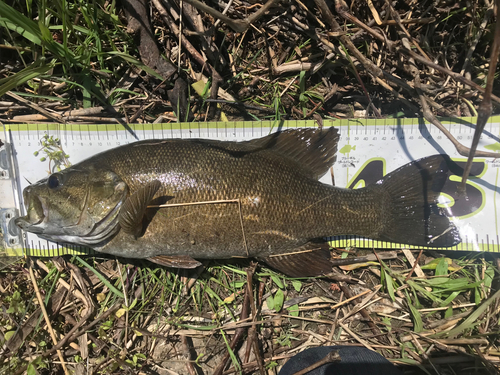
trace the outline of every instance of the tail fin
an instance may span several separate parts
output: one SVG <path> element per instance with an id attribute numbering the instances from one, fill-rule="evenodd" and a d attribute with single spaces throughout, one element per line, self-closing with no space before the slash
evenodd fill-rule
<path id="1" fill-rule="evenodd" d="M 440 208 L 435 205 L 440 192 L 449 176 L 449 157 L 445 155 L 435 155 L 414 161 L 390 173 L 377 183 L 389 195 L 391 204 L 387 213 L 388 220 L 378 239 L 388 241 L 419 246 L 442 247 L 448 247 L 453 246 L 461 242 L 458 230 Z"/>

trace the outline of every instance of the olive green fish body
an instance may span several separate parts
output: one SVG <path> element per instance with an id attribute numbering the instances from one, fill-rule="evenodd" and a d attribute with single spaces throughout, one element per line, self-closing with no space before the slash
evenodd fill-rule
<path id="1" fill-rule="evenodd" d="M 227 142 L 207 140 L 146 140 L 123 146 L 94 156 L 25 189 L 26 216 L 15 221 L 20 227 L 50 240 L 90 246 L 98 251 L 133 258 L 148 258 L 163 264 L 158 257 L 167 256 L 180 261 L 179 266 L 191 267 L 195 265 L 190 259 L 242 257 L 258 257 L 275 266 L 279 255 L 297 252 L 310 248 L 323 237 L 348 234 L 418 245 L 451 246 L 460 241 L 457 230 L 434 204 L 447 175 L 447 158 L 438 155 L 413 162 L 388 175 L 376 184 L 357 190 L 341 189 L 320 183 L 318 179 L 334 163 L 338 137 L 337 130 L 331 130 L 301 129 L 286 131 L 248 142 Z"/>
<path id="2" fill-rule="evenodd" d="M 137 238 L 122 232 L 98 250 L 128 257 L 146 257 L 163 254 L 177 255 L 182 254 L 197 258 L 223 258 L 235 256 L 265 256 L 289 251 L 313 239 L 338 234 L 354 234 L 371 236 L 377 233 L 382 202 L 373 190 L 350 190 L 331 187 L 305 175 L 298 164 L 292 161 L 282 158 L 267 150 L 259 150 L 241 155 L 214 147 L 211 142 L 189 142 L 181 140 L 141 142 L 119 150 L 111 156 L 101 155 L 88 162 L 107 166 L 124 180 L 132 193 L 149 181 L 157 180 L 162 183 L 156 197 L 166 197 L 169 207 L 152 209 L 146 214 L 148 223 L 145 233 Z M 201 203 L 196 205 L 176 206 L 181 203 Z"/>

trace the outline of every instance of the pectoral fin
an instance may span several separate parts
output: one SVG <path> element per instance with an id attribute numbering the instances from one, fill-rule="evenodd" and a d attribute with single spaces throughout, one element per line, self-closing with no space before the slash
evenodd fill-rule
<path id="1" fill-rule="evenodd" d="M 195 268 L 201 265 L 200 262 L 188 256 L 183 256 L 181 255 L 175 256 L 159 255 L 154 257 L 146 258 L 150 261 L 164 266 L 178 268 L 190 269 Z"/>
<path id="2" fill-rule="evenodd" d="M 299 248 L 292 250 L 290 253 L 270 256 L 262 259 L 265 263 L 291 277 L 300 277 L 321 276 L 332 272 L 332 266 L 330 262 L 330 252 L 328 248 L 328 244 L 324 243 L 317 244 L 313 243 L 309 243 Z"/>
<path id="3" fill-rule="evenodd" d="M 148 204 L 150 203 L 154 196 L 161 186 L 161 184 L 157 179 L 148 183 L 130 196 L 124 203 L 119 215 L 119 223 L 123 231 L 134 236 L 140 236 L 143 230 L 142 223 Z"/>

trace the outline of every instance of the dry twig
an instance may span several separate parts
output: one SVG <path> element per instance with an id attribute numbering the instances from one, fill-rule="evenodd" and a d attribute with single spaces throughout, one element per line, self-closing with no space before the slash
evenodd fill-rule
<path id="1" fill-rule="evenodd" d="M 337 350 L 332 350 L 331 352 L 327 354 L 324 358 L 309 366 L 305 368 L 304 369 L 294 373 L 293 375 L 304 375 L 326 364 L 334 362 L 340 362 L 341 358 Z"/>
<path id="2" fill-rule="evenodd" d="M 55 335 L 54 331 L 52 327 L 51 321 L 47 313 L 43 299 L 40 293 L 36 279 L 34 275 L 33 270 L 30 263 L 29 268 L 29 273 L 39 304 L 44 318 L 47 325 L 47 329 L 55 346 L 58 342 L 58 341 Z M 61 365 L 65 374 L 68 375 L 69 373 L 63 356 L 61 351 L 57 349 L 57 354 L 61 362 Z"/>

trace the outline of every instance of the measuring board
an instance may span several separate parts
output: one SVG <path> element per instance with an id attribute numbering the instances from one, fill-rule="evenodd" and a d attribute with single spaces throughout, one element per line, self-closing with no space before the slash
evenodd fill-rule
<path id="1" fill-rule="evenodd" d="M 14 225 L 13 218 L 25 214 L 22 198 L 22 190 L 31 183 L 48 176 L 49 162 L 40 160 L 42 155 L 34 156 L 41 147 L 40 140 L 45 137 L 57 138 L 72 165 L 94 154 L 143 139 L 188 138 L 202 138 L 238 141 L 256 138 L 287 128 L 316 127 L 315 121 L 286 121 L 282 122 L 264 121 L 259 122 L 229 122 L 154 124 L 119 125 L 55 124 L 0 124 L 0 138 L 3 144 L 0 148 L 0 216 L 2 235 L 0 242 L 0 256 L 51 256 L 69 254 L 89 254 L 91 250 L 76 246 L 58 244 L 41 239 L 31 233 L 23 233 Z M 461 167 L 467 159 L 458 154 L 453 145 L 438 129 L 421 119 L 398 119 L 370 120 L 355 119 L 351 120 L 325 120 L 323 126 L 339 128 L 340 137 L 337 160 L 331 173 L 327 173 L 320 181 L 331 184 L 334 177 L 335 186 L 358 188 L 377 181 L 387 173 L 411 161 L 434 154 L 447 154 Z M 440 197 L 440 204 L 455 215 L 452 220 L 460 230 L 462 242 L 449 250 L 500 252 L 499 231 L 499 182 L 500 160 L 476 158 L 467 187 L 468 199 L 458 198 L 456 191 L 461 177 L 457 175 L 450 176 Z M 355 236 L 340 236 L 330 238 L 333 247 L 357 247 L 391 249 L 404 247 L 421 248 L 360 238 Z M 442 120 L 443 125 L 464 145 L 469 146 L 473 136 L 476 118 Z M 500 117 L 492 117 L 484 130 L 478 149 L 499 152 L 500 148 Z"/>

